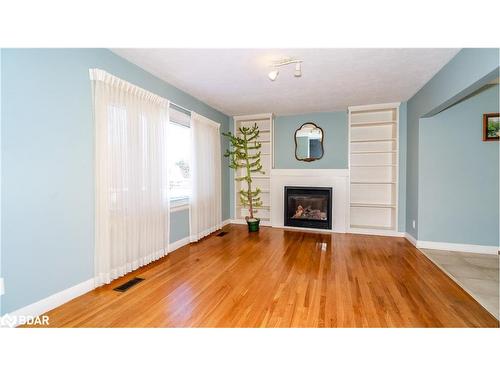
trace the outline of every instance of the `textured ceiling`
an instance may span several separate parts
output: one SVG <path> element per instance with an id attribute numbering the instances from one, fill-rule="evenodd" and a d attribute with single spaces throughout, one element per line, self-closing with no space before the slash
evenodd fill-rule
<path id="1" fill-rule="evenodd" d="M 457 53 L 459 49 L 186 49 L 113 49 L 112 51 L 165 81 L 179 88 L 215 108 L 229 115 L 262 113 L 289 114 L 345 110 L 350 105 L 358 105 L 405 101 L 414 94 Z M 294 78 L 294 65 L 280 68 L 280 74 L 274 83 L 267 78 L 271 62 L 286 57 L 303 59 L 301 78 Z"/>

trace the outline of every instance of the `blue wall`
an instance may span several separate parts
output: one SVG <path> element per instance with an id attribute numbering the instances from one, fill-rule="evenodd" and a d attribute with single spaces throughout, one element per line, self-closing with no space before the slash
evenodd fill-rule
<path id="1" fill-rule="evenodd" d="M 435 114 L 462 99 L 473 92 L 498 75 L 499 58 L 498 49 L 463 49 L 408 101 L 407 110 L 407 149 L 406 224 L 406 231 L 418 240 L 419 211 L 419 122 L 422 117 L 428 117 Z M 414 219 L 416 223 L 416 228 L 411 227 Z"/>
<path id="2" fill-rule="evenodd" d="M 286 116 L 278 116 L 275 118 L 274 135 L 274 147 L 275 169 L 306 169 L 310 168 L 321 169 L 344 169 L 348 168 L 348 135 L 347 112 L 341 112 L 319 113 L 314 113 Z M 311 162 L 296 161 L 295 154 L 294 132 L 305 122 L 312 122 L 322 128 L 324 133 L 324 138 L 323 142 L 324 150 L 324 156 L 319 160 Z"/>
<path id="3" fill-rule="evenodd" d="M 185 209 L 181 211 L 175 211 L 171 213 L 170 217 L 171 221 L 170 226 L 170 243 L 173 243 L 177 241 L 185 238 L 189 236 L 189 209 Z"/>
<path id="4" fill-rule="evenodd" d="M 499 85 L 491 86 L 470 98 L 432 117 L 420 120 L 420 137 L 419 182 L 421 186 L 419 193 L 419 240 L 498 246 L 499 232 L 499 142 L 482 142 L 482 115 L 486 113 L 499 112 Z"/>
<path id="5" fill-rule="evenodd" d="M 7 287 L 2 302 L 3 313 L 14 310 L 89 279 L 93 276 L 94 218 L 93 128 L 89 68 L 100 68 L 219 122 L 223 132 L 228 129 L 229 117 L 168 84 L 105 49 L 2 49 L 2 138 L 2 273 Z M 186 234 L 187 212 L 172 214 L 171 236 L 174 241 Z M 229 195 L 229 174 L 224 159 L 222 171 L 222 195 Z M 223 218 L 229 218 L 229 202 L 223 200 Z M 223 150 L 228 145 L 224 139 Z"/>

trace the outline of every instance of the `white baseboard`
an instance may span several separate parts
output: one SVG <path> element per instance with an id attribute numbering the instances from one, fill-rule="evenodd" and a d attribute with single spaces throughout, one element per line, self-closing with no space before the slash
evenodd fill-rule
<path id="1" fill-rule="evenodd" d="M 189 236 L 169 244 L 168 251 L 168 253 L 172 252 L 180 248 L 181 247 L 186 245 L 190 243 L 190 241 Z"/>
<path id="2" fill-rule="evenodd" d="M 493 246 L 489 246 L 469 244 L 447 243 L 443 242 L 425 241 L 415 239 L 411 234 L 405 232 L 404 237 L 416 247 L 420 249 L 427 249 L 436 250 L 451 251 L 464 252 L 486 254 L 490 254 L 497 255 L 500 247 Z"/>
<path id="3" fill-rule="evenodd" d="M 398 237 L 405 237 L 405 233 L 392 230 L 375 229 L 349 228 L 346 233 L 356 234 L 371 235 L 381 236 Z"/>
<path id="4" fill-rule="evenodd" d="M 282 226 L 273 226 L 273 228 L 284 229 L 286 230 L 297 231 L 311 232 L 324 233 L 331 234 L 335 232 L 330 229 L 324 229 L 312 228 L 302 227 Z"/>
<path id="5" fill-rule="evenodd" d="M 488 254 L 497 255 L 500 247 L 494 246 L 489 246 L 469 244 L 447 243 L 441 242 L 425 241 L 417 240 L 416 244 L 416 248 L 438 250 L 451 251 L 466 252 L 473 253 Z"/>
<path id="6" fill-rule="evenodd" d="M 417 247 L 417 241 L 411 234 L 407 233 L 405 233 L 404 236 L 406 239 L 416 247 Z"/>
<path id="7" fill-rule="evenodd" d="M 94 289 L 94 280 L 93 278 L 54 294 L 41 300 L 7 314 L 11 317 L 26 316 L 34 317 L 39 316 L 64 304 L 71 300 L 80 296 Z"/>
<path id="8" fill-rule="evenodd" d="M 188 236 L 186 237 L 181 239 L 175 242 L 169 244 L 169 246 L 168 253 L 172 252 L 190 243 L 190 237 Z M 222 222 L 221 227 L 223 227 L 227 225 L 232 223 L 232 219 L 227 219 Z"/>
<path id="9" fill-rule="evenodd" d="M 232 224 L 243 225 L 247 225 L 247 223 L 245 219 L 231 219 L 230 222 Z M 272 226 L 270 222 L 265 222 L 261 221 L 260 224 L 260 226 L 270 227 Z"/>

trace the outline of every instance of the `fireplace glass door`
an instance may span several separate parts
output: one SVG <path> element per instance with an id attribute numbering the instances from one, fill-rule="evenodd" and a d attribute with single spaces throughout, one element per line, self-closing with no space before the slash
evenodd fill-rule
<path id="1" fill-rule="evenodd" d="M 284 222 L 286 226 L 307 227 L 321 229 L 332 229 L 331 210 L 332 188 L 324 187 L 295 187 L 285 186 L 285 214 Z"/>

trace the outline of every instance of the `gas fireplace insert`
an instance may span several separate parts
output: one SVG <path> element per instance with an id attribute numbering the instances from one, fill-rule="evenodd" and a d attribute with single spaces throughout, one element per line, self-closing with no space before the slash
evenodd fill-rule
<path id="1" fill-rule="evenodd" d="M 332 229 L 332 187 L 302 187 L 284 186 L 284 226 L 304 227 L 320 229 Z"/>

